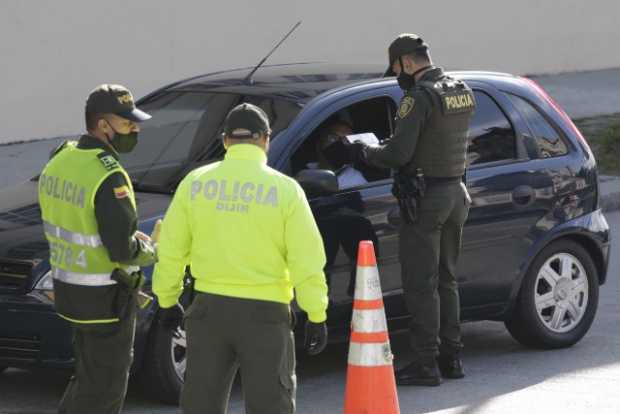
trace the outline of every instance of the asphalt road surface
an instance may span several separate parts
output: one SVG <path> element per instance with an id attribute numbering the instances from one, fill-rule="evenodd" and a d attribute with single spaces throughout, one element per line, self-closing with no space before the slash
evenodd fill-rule
<path id="1" fill-rule="evenodd" d="M 620 330 L 618 326 L 620 311 L 620 245 L 614 242 L 608 281 L 601 289 L 598 313 L 591 330 L 581 342 L 569 349 L 549 351 L 530 350 L 521 346 L 512 339 L 501 323 L 487 322 L 465 324 L 464 328 L 466 379 L 446 381 L 437 388 L 398 387 L 401 413 L 483 414 L 538 413 L 561 413 L 566 414 L 594 412 L 600 414 L 620 412 Z M 303 357 L 298 367 L 298 413 L 328 414 L 342 412 L 346 368 L 347 346 L 331 346 L 322 354 L 313 358 Z M 11 369 L 0 375 L 0 414 L 53 413 L 68 378 L 67 373 L 50 371 L 26 371 Z M 178 413 L 178 408 L 162 405 L 148 399 L 136 384 L 131 383 L 124 413 L 138 414 L 155 413 Z M 392 337 L 392 345 L 398 365 L 406 363 L 410 357 L 404 334 Z M 229 413 L 243 413 L 240 386 L 234 386 Z M 606 214 L 616 241 L 620 236 L 620 211 Z"/>

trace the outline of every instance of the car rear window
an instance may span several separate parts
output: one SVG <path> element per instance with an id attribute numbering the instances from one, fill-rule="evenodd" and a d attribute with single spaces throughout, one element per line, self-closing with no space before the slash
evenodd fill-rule
<path id="1" fill-rule="evenodd" d="M 136 148 L 130 153 L 121 155 L 122 162 L 138 186 L 142 185 L 155 186 L 160 185 L 165 186 L 171 177 L 178 173 L 195 151 L 206 143 L 215 139 L 215 133 L 219 127 L 219 122 L 230 108 L 236 101 L 236 96 L 208 94 L 188 92 L 174 92 L 161 95 L 139 106 L 145 111 L 152 115 L 151 119 L 142 123 Z M 198 134 L 202 137 L 203 145 L 196 145 L 196 138 Z M 216 124 L 212 126 L 214 120 Z"/>
<path id="2" fill-rule="evenodd" d="M 567 146 L 556 129 L 552 126 L 538 108 L 522 97 L 508 93 L 506 94 L 526 121 L 534 137 L 538 147 L 538 153 L 540 158 L 547 158 L 565 155 L 569 152 Z"/>
<path id="3" fill-rule="evenodd" d="M 483 92 L 479 91 L 474 91 L 476 102 L 476 111 L 471 121 L 469 133 L 468 158 L 468 165 L 472 165 L 516 159 L 516 135 L 510 121 L 498 105 L 490 96 Z"/>
<path id="4" fill-rule="evenodd" d="M 270 118 L 273 139 L 277 138 L 279 132 L 285 129 L 301 108 L 289 101 L 231 93 L 218 93 L 176 90 L 157 95 L 140 104 L 140 108 L 152 115 L 151 119 L 142 123 L 136 148 L 130 153 L 121 155 L 123 165 L 128 171 L 137 189 L 148 190 L 170 190 L 187 172 L 187 168 L 199 161 L 208 162 L 222 157 L 225 151 L 220 138 L 223 122 L 230 109 L 242 102 L 254 103 L 262 108 Z"/>

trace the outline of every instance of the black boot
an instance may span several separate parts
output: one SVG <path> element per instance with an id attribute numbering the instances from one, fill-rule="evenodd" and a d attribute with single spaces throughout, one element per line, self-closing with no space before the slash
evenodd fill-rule
<path id="1" fill-rule="evenodd" d="M 438 368 L 437 363 L 434 359 L 426 360 L 416 361 L 395 372 L 397 385 L 437 386 L 441 384 L 441 379 Z"/>
<path id="2" fill-rule="evenodd" d="M 459 379 L 465 377 L 462 362 L 459 355 L 440 354 L 437 358 L 437 361 L 441 374 L 444 378 L 455 379 Z"/>

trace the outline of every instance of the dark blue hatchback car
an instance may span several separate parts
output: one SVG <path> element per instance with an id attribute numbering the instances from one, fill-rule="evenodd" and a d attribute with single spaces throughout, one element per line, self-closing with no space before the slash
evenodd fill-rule
<path id="1" fill-rule="evenodd" d="M 466 227 L 458 271 L 463 320 L 502 320 L 516 340 L 527 346 L 547 348 L 567 347 L 579 341 L 587 332 L 596 313 L 599 287 L 605 282 L 609 256 L 609 227 L 600 209 L 596 162 L 586 142 L 565 113 L 531 80 L 505 74 L 482 72 L 451 72 L 453 76 L 466 81 L 473 88 L 478 106 L 469 133 L 467 185 L 473 201 Z M 402 93 L 394 79 L 380 79 L 382 67 L 299 64 L 263 67 L 248 81 L 248 68 L 195 77 L 166 86 L 143 98 L 139 104 L 154 117 L 144 124 L 137 149 L 122 160 L 135 183 L 142 230 L 149 233 L 155 220 L 163 216 L 177 184 L 190 170 L 222 157 L 224 150 L 219 138 L 226 113 L 240 102 L 252 102 L 265 110 L 272 121 L 273 138 L 269 154 L 269 165 L 298 179 L 308 195 L 325 244 L 330 294 L 328 321 L 331 340 L 347 340 L 351 311 L 351 287 L 355 272 L 355 251 L 358 240 L 371 239 L 376 244 L 387 317 L 392 331 L 407 327 L 407 314 L 402 297 L 398 256 L 398 205 L 390 192 L 392 180 L 390 170 L 361 169 L 365 184 L 339 189 L 334 174 L 307 169 L 321 160 L 318 143 L 325 125 L 335 119 L 346 121 L 355 133 L 371 133 L 381 140 L 391 136 L 394 115 Z M 36 201 L 36 179 L 0 192 L 0 367 L 68 366 L 72 365 L 71 334 L 69 326 L 53 312 L 54 299 L 48 261 L 48 250 Z M 157 324 L 157 303 L 139 313 L 134 370 L 140 373 L 156 397 L 171 402 L 177 400 L 185 367 L 185 337 L 182 329 L 166 330 Z"/>

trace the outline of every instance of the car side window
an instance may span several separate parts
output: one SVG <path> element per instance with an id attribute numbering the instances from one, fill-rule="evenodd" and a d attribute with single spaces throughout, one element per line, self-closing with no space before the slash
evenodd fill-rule
<path id="1" fill-rule="evenodd" d="M 352 165 L 349 151 L 345 145 L 345 136 L 354 134 L 373 133 L 379 141 L 388 138 L 391 134 L 391 121 L 396 109 L 394 101 L 388 97 L 377 97 L 356 103 L 341 109 L 327 117 L 305 140 L 303 144 L 298 148 L 291 158 L 292 173 L 293 177 L 302 170 L 309 169 L 323 169 L 333 171 L 337 176 L 340 190 L 358 187 L 390 177 L 390 170 L 376 168 L 365 164 L 357 165 Z"/>
<path id="2" fill-rule="evenodd" d="M 498 105 L 490 96 L 483 92 L 475 90 L 476 110 L 470 124 L 469 134 L 468 155 L 468 166 L 484 163 L 508 160 L 516 158 L 516 135 L 513 127 L 507 117 Z"/>
<path id="3" fill-rule="evenodd" d="M 569 152 L 567 146 L 556 129 L 552 126 L 539 110 L 527 100 L 519 96 L 507 93 L 506 94 L 524 118 L 529 126 L 533 134 L 538 147 L 538 153 L 540 158 L 547 158 L 565 155 Z"/>

